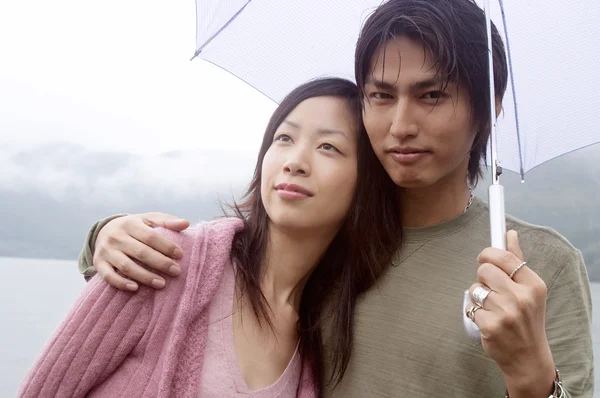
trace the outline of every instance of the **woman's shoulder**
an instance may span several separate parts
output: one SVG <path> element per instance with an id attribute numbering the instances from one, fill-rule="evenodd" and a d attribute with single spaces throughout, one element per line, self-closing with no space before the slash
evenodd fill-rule
<path id="1" fill-rule="evenodd" d="M 182 248 L 183 252 L 183 257 L 177 261 L 185 274 L 188 269 L 201 268 L 207 262 L 220 264 L 229 260 L 233 241 L 236 233 L 244 228 L 244 224 L 243 220 L 236 218 L 221 218 L 213 220 L 201 222 L 181 232 L 173 231 L 163 228 L 156 228 L 159 232 Z"/>
<path id="2" fill-rule="evenodd" d="M 203 228 L 204 230 L 205 236 L 211 240 L 220 241 L 218 240 L 225 241 L 233 240 L 233 238 L 238 231 L 242 230 L 244 226 L 244 222 L 242 219 L 235 217 L 223 217 L 200 223 L 195 226 L 196 229 Z"/>
<path id="3" fill-rule="evenodd" d="M 243 229 L 244 223 L 240 218 L 229 217 L 200 222 L 182 231 L 174 231 L 161 227 L 155 229 L 182 248 L 184 252 L 188 249 L 192 249 L 196 244 L 204 242 L 208 243 L 217 242 L 226 243 L 232 241 L 236 233 Z"/>

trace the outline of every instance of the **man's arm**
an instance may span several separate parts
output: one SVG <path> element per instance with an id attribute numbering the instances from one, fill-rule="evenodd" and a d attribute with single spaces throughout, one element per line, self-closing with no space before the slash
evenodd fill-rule
<path id="1" fill-rule="evenodd" d="M 96 273 L 109 284 L 121 290 L 135 291 L 139 288 L 136 282 L 155 288 L 160 289 L 164 287 L 166 283 L 163 277 L 152 271 L 156 271 L 176 277 L 181 271 L 179 266 L 175 260 L 180 259 L 183 253 L 179 246 L 154 229 L 160 227 L 179 232 L 189 227 L 189 222 L 171 215 L 159 213 L 146 213 L 133 215 L 117 215 L 106 218 L 95 223 L 88 233 L 83 249 L 79 256 L 78 265 L 79 271 L 88 279 Z M 147 267 L 140 266 L 137 261 Z"/>
<path id="2" fill-rule="evenodd" d="M 88 233 L 81 252 L 80 253 L 78 259 L 78 267 L 79 271 L 84 277 L 88 281 L 97 273 L 93 266 L 93 259 L 96 241 L 100 230 L 111 221 L 117 218 L 126 216 L 128 214 L 118 214 L 100 220 L 93 224 Z"/>

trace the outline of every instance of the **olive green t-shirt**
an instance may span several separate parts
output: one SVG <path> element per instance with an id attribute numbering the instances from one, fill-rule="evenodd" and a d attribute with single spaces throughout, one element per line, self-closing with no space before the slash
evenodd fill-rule
<path id="1" fill-rule="evenodd" d="M 504 397 L 505 386 L 502 374 L 493 360 L 488 357 L 481 346 L 468 339 L 463 329 L 462 318 L 463 292 L 476 282 L 477 256 L 489 243 L 489 213 L 485 203 L 477 197 L 466 213 L 450 221 L 430 227 L 405 229 L 405 241 L 387 272 L 359 303 L 356 309 L 355 339 L 350 364 L 340 385 L 335 390 L 326 389 L 324 396 L 338 398 L 399 397 L 423 398 L 442 397 L 472 398 Z M 518 231 L 520 245 L 530 267 L 543 279 L 548 287 L 547 310 L 547 334 L 555 362 L 570 396 L 591 398 L 593 394 L 593 360 L 591 334 L 591 298 L 587 274 L 581 253 L 564 238 L 551 229 L 540 227 L 509 217 L 506 228 Z M 89 276 L 92 272 L 93 245 L 98 230 L 110 219 L 105 219 L 96 224 L 89 234 L 79 262 L 80 271 Z"/>
<path id="2" fill-rule="evenodd" d="M 476 282 L 477 256 L 490 242 L 488 207 L 482 200 L 476 199 L 466 213 L 450 221 L 430 227 L 405 229 L 405 240 L 387 273 L 365 296 L 356 309 L 355 341 L 349 366 L 341 383 L 335 390 L 326 392 L 326 397 L 402 397 L 421 398 L 444 397 L 471 398 L 504 397 L 506 391 L 503 376 L 495 362 L 487 356 L 480 344 L 473 343 L 464 332 L 462 318 L 463 292 Z M 580 252 L 553 230 L 528 224 L 509 216 L 506 227 L 518 231 L 520 245 L 530 267 L 544 280 L 548 288 L 546 321 L 548 338 L 556 365 L 571 397 L 592 397 L 594 380 L 591 332 L 591 297 L 586 269 Z"/>

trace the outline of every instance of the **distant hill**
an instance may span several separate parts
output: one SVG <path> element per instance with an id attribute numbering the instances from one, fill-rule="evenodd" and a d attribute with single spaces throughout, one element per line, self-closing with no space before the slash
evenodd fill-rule
<path id="1" fill-rule="evenodd" d="M 505 172 L 500 180 L 505 188 L 506 211 L 514 216 L 534 224 L 549 226 L 555 229 L 564 236 L 583 253 L 591 279 L 600 282 L 600 146 L 596 145 L 561 157 L 540 166 L 527 173 L 525 183 L 521 183 L 518 175 L 511 172 Z M 478 186 L 477 192 L 482 198 L 487 199 L 487 186 L 489 186 L 489 177 Z"/>
<path id="2" fill-rule="evenodd" d="M 240 193 L 252 174 L 255 159 L 240 154 L 213 152 L 180 152 L 151 157 L 145 157 L 122 153 L 97 153 L 69 144 L 56 143 L 25 151 L 0 148 L 0 256 L 75 259 L 81 248 L 88 228 L 98 219 L 111 214 L 158 211 L 175 214 L 195 222 L 220 215 L 219 199 L 227 201 Z M 584 253 L 591 280 L 600 281 L 600 161 L 600 145 L 564 156 L 539 167 L 527 174 L 525 184 L 521 184 L 517 174 L 505 172 L 501 181 L 505 187 L 507 212 L 528 222 L 554 227 Z M 488 182 L 482 181 L 476 192 L 485 200 Z"/>
<path id="3" fill-rule="evenodd" d="M 158 156 L 138 156 L 125 153 L 91 152 L 72 144 L 53 143 L 26 151 L 13 151 L 0 147 L 0 243 L 0 256 L 66 259 L 75 259 L 84 241 L 86 232 L 95 221 L 112 214 L 157 211 L 174 214 L 196 222 L 221 215 L 220 201 L 227 202 L 240 192 L 253 173 L 254 159 L 235 153 L 200 152 L 168 153 Z"/>

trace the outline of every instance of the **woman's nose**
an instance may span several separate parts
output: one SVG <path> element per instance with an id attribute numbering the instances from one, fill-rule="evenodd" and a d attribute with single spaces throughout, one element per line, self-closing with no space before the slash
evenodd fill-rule
<path id="1" fill-rule="evenodd" d="M 310 166 L 306 154 L 304 154 L 304 151 L 296 151 L 296 153 L 284 163 L 284 173 L 295 175 L 299 175 L 308 176 L 310 173 Z"/>

